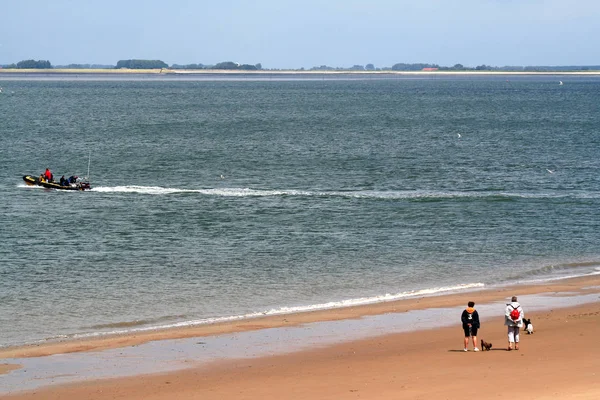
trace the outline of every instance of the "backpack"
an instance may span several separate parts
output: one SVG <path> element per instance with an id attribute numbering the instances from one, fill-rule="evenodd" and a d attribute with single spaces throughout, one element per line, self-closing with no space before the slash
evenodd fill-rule
<path id="1" fill-rule="evenodd" d="M 519 313 L 518 306 L 517 308 L 513 308 L 513 309 L 510 314 L 511 319 L 514 321 L 518 320 L 520 316 L 520 311 Z"/>

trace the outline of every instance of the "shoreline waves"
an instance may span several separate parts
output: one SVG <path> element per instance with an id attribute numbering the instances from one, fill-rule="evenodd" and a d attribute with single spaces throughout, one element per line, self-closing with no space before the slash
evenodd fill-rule
<path id="1" fill-rule="evenodd" d="M 65 340 L 73 340 L 120 335 L 134 335 L 146 332 L 157 331 L 234 322 L 252 321 L 258 318 L 270 316 L 286 316 L 291 314 L 329 310 L 369 305 L 379 303 L 397 301 L 406 298 L 415 298 L 421 296 L 432 296 L 471 289 L 482 288 L 486 285 L 482 283 L 472 283 L 446 287 L 441 287 L 403 292 L 395 294 L 387 294 L 365 298 L 357 298 L 303 306 L 284 306 L 279 308 L 239 315 L 207 318 L 196 320 L 189 320 L 153 326 L 152 321 L 143 320 L 129 321 L 91 326 L 92 329 L 108 329 L 112 328 L 116 330 L 104 331 L 98 331 L 57 336 L 25 345 L 35 345 Z M 3 348 L 10 348 L 15 346 L 0 346 L 0 354 Z"/>

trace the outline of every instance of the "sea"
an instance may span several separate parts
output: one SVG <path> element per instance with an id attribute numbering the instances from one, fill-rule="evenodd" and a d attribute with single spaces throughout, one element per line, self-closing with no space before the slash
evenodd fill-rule
<path id="1" fill-rule="evenodd" d="M 435 295 L 600 273 L 600 75 L 334 76 L 145 76 L 73 75 L 25 76 L 0 77 L 0 340 L 1 347 L 195 325 Z M 56 179 L 73 175 L 90 178 L 91 191 L 60 191 L 27 186 L 21 177 L 40 174 L 49 167 Z"/>

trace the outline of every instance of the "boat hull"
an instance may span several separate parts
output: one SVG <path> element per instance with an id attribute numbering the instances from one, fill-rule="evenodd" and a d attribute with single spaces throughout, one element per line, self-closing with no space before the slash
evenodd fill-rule
<path id="1" fill-rule="evenodd" d="M 28 175 L 24 175 L 23 179 L 27 185 L 34 186 L 39 186 L 50 189 L 65 190 L 79 191 L 90 190 L 91 188 L 89 183 L 84 182 L 80 182 L 76 184 L 72 185 L 64 186 L 54 182 L 43 182 L 38 179 L 40 178 Z"/>

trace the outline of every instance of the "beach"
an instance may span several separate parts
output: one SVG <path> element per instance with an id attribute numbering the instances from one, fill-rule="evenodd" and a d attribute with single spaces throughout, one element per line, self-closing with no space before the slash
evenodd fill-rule
<path id="1" fill-rule="evenodd" d="M 98 75 L 56 74 L 49 78 L 2 74 L 6 79 L 0 109 L 8 124 L 0 140 L 0 163 L 6 172 L 0 179 L 0 209 L 5 217 L 0 237 L 0 397 L 21 396 L 79 398 L 400 398 L 500 397 L 524 389 L 527 397 L 595 395 L 597 345 L 587 339 L 596 333 L 600 267 L 598 217 L 600 189 L 597 141 L 599 81 L 595 76 L 492 76 L 406 75 L 399 79 L 370 79 L 368 75 L 263 80 L 234 75 L 228 80 L 208 75 L 188 79 L 117 75 L 115 80 Z M 502 314 L 512 295 L 517 295 L 537 332 L 524 337 L 520 352 L 508 352 Z M 55 176 L 89 176 L 93 190 L 73 193 L 26 186 L 21 177 L 50 168 Z M 463 352 L 460 314 L 472 299 L 483 321 L 479 337 L 494 344 L 491 352 Z"/>
<path id="2" fill-rule="evenodd" d="M 518 398 L 547 399 L 553 397 L 564 399 L 591 399 L 600 396 L 600 346 L 596 339 L 600 331 L 600 277 L 593 276 L 527 286 L 509 287 L 439 296 L 419 298 L 360 307 L 264 318 L 240 323 L 154 333 L 147 336 L 114 337 L 101 340 L 14 349 L 0 353 L 0 365 L 8 357 L 26 356 L 30 357 L 74 351 L 138 345 L 149 340 L 160 340 L 266 329 L 284 325 L 316 324 L 329 320 L 360 319 L 370 315 L 400 314 L 417 309 L 457 306 L 470 300 L 476 301 L 476 308 L 499 299 L 503 302 L 513 294 L 521 296 L 544 294 L 566 299 L 585 295 L 597 299 L 574 307 L 556 308 L 527 312 L 527 303 L 523 302 L 526 316 L 532 319 L 535 329 L 533 336 L 521 333 L 520 350 L 508 352 L 501 302 L 496 315 L 483 315 L 479 338 L 493 343 L 492 351 L 466 352 L 462 351 L 462 331 L 459 325 L 371 337 L 324 346 L 317 342 L 300 351 L 247 359 L 224 359 L 172 372 L 82 382 L 39 388 L 33 391 L 0 396 L 4 399 L 113 398 L 143 399 L 214 399 L 231 398 L 316 399 L 357 398 L 378 399 L 463 398 L 465 392 L 476 393 L 479 398 L 498 398 L 511 389 Z"/>

